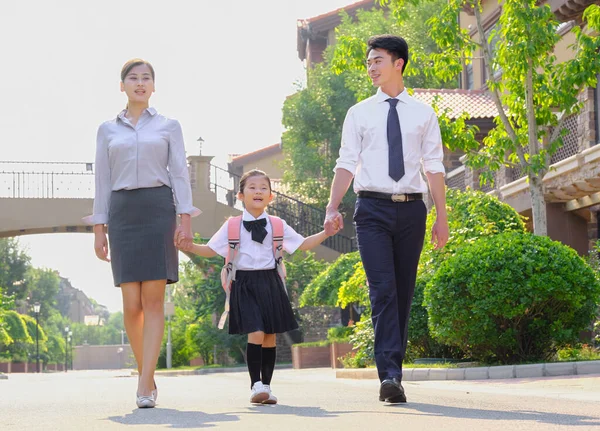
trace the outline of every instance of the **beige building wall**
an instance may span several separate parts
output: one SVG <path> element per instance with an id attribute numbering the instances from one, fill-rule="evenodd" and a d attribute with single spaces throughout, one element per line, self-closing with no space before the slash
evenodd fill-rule
<path id="1" fill-rule="evenodd" d="M 88 345 L 76 346 L 73 351 L 73 370 L 80 370 L 118 369 L 132 368 L 136 368 L 136 363 L 130 344 L 123 345 L 104 345 L 100 346 L 92 345 Z"/>
<path id="2" fill-rule="evenodd" d="M 263 171 L 267 173 L 271 179 L 279 179 L 283 178 L 284 170 L 281 165 L 284 159 L 283 152 L 280 151 L 279 153 L 270 155 L 255 161 L 249 163 L 243 166 L 242 171 L 245 172 L 255 168 Z"/>

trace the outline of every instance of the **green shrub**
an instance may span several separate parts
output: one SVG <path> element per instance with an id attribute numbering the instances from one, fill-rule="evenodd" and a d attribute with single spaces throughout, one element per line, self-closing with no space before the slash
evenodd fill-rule
<path id="1" fill-rule="evenodd" d="M 569 346 L 558 350 L 556 356 L 559 361 L 581 361 L 600 360 L 600 350 L 594 348 L 586 344 L 581 344 L 583 345 Z"/>
<path id="2" fill-rule="evenodd" d="M 361 260 L 353 266 L 353 272 L 347 280 L 343 281 L 338 292 L 337 305 L 344 308 L 353 303 L 356 303 L 362 306 L 370 306 L 369 291 L 366 278 L 366 274 Z"/>
<path id="3" fill-rule="evenodd" d="M 315 278 L 306 287 L 299 300 L 300 307 L 313 306 L 321 306 L 325 305 L 332 306 L 336 306 L 338 295 L 338 291 L 343 282 L 351 276 L 354 271 L 354 266 L 360 259 L 358 252 L 353 252 L 342 255 Z"/>
<path id="4" fill-rule="evenodd" d="M 362 316 L 360 321 L 356 323 L 354 331 L 350 337 L 350 341 L 353 345 L 353 351 L 344 356 L 340 360 L 345 368 L 363 368 L 375 365 L 374 364 L 374 334 L 370 312 L 366 311 Z"/>
<path id="5" fill-rule="evenodd" d="M 600 296 L 600 284 L 592 271 L 573 249 L 545 237 L 513 232 L 484 238 L 458 249 L 455 254 L 443 263 L 426 287 L 425 298 L 429 312 L 429 325 L 433 335 L 443 342 L 457 347 L 469 353 L 476 360 L 508 363 L 547 360 L 561 347 L 576 342 L 580 331 L 584 330 L 594 318 Z"/>
<path id="6" fill-rule="evenodd" d="M 330 345 L 332 341 L 328 340 L 319 340 L 321 341 L 307 342 L 293 344 L 293 347 L 325 347 Z"/>
<path id="7" fill-rule="evenodd" d="M 426 232 L 423 251 L 421 256 L 409 324 L 409 336 L 411 354 L 417 357 L 434 357 L 461 358 L 465 354 L 456 347 L 448 346 L 432 338 L 428 326 L 428 312 L 423 303 L 425 286 L 429 283 L 443 261 L 455 254 L 458 249 L 479 239 L 504 232 L 526 232 L 522 217 L 510 206 L 494 197 L 479 191 L 448 189 L 447 194 L 448 223 L 450 236 L 448 242 L 442 250 L 434 250 L 431 240 L 431 230 L 436 217 L 434 210 L 428 214 Z"/>
<path id="8" fill-rule="evenodd" d="M 354 331 L 354 326 L 339 326 L 333 327 L 328 329 L 327 341 L 335 342 L 348 342 L 350 338 Z"/>

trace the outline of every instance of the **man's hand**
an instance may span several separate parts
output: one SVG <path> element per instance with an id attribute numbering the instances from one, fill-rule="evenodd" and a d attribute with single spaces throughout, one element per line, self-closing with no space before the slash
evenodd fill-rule
<path id="1" fill-rule="evenodd" d="M 327 236 L 332 236 L 336 234 L 339 230 L 343 229 L 343 218 L 337 209 L 329 208 L 326 211 L 326 215 L 324 223 L 324 231 Z"/>
<path id="2" fill-rule="evenodd" d="M 449 231 L 447 219 L 443 218 L 437 218 L 433 225 L 432 230 L 432 236 L 431 243 L 435 244 L 434 249 L 438 250 L 444 247 L 448 241 L 449 235 Z"/>

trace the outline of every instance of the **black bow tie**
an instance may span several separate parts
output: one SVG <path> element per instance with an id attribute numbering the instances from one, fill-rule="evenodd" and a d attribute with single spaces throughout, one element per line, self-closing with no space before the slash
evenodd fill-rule
<path id="1" fill-rule="evenodd" d="M 267 221 L 265 217 L 264 219 L 260 219 L 252 221 L 248 221 L 244 220 L 243 224 L 247 231 L 251 232 L 252 240 L 258 242 L 262 244 L 264 239 L 267 235 L 266 226 Z"/>

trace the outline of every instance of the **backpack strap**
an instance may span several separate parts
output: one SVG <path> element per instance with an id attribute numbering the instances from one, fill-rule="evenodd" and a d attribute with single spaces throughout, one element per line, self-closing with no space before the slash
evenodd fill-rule
<path id="1" fill-rule="evenodd" d="M 218 329 L 223 329 L 224 325 L 229 313 L 230 307 L 230 296 L 232 283 L 235 279 L 237 269 L 236 265 L 239 252 L 240 232 L 242 216 L 230 217 L 227 222 L 228 240 L 229 248 L 228 253 L 225 259 L 225 264 L 221 271 L 221 283 L 226 295 L 224 312 L 222 314 L 218 324 Z"/>
<path id="2" fill-rule="evenodd" d="M 240 235 L 242 216 L 236 216 L 228 219 L 228 237 L 229 251 L 225 263 L 228 264 L 234 261 L 239 251 Z"/>
<path id="3" fill-rule="evenodd" d="M 275 260 L 278 273 L 283 282 L 286 294 L 287 294 L 287 289 L 285 286 L 286 272 L 285 265 L 283 259 L 283 250 L 284 228 L 282 219 L 278 217 L 269 215 L 269 219 L 271 223 L 273 234 L 273 252 Z"/>

